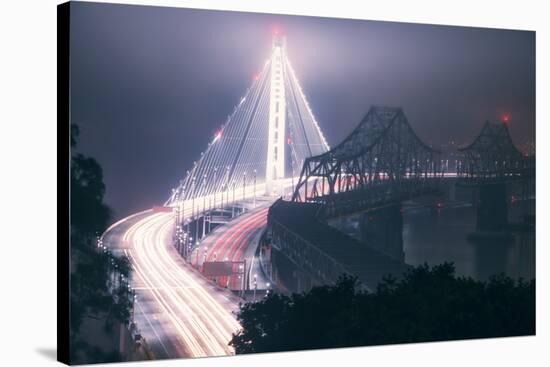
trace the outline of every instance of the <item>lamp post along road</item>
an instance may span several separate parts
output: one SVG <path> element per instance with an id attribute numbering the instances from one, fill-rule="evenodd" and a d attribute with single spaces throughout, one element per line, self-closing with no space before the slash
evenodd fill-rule
<path id="1" fill-rule="evenodd" d="M 198 241 L 198 229 L 197 220 L 195 212 L 196 208 L 195 207 L 196 185 L 196 179 L 194 176 L 192 179 L 192 220 L 195 221 L 195 241 Z"/>
<path id="2" fill-rule="evenodd" d="M 217 185 L 214 189 L 213 207 L 214 211 L 216 208 L 216 195 L 218 191 L 218 189 Z M 214 183 L 217 183 L 217 168 L 214 168 Z"/>
<path id="3" fill-rule="evenodd" d="M 229 174 L 230 168 L 228 165 L 226 168 L 226 178 L 225 182 L 226 200 L 226 205 L 224 206 L 228 207 L 229 203 L 229 195 L 228 191 L 229 187 Z M 222 202 L 223 204 L 223 199 Z"/>
<path id="4" fill-rule="evenodd" d="M 185 219 L 185 187 L 184 185 L 182 192 L 181 206 L 181 219 L 180 227 L 184 232 L 184 239 L 183 243 L 184 249 L 184 258 L 187 258 L 188 252 L 188 242 L 187 238 L 188 236 L 187 229 L 184 229 Z"/>
<path id="5" fill-rule="evenodd" d="M 235 207 L 235 192 L 236 186 L 236 182 L 234 179 L 233 184 L 233 192 L 232 209 L 232 219 L 235 215 L 234 211 Z"/>
<path id="6" fill-rule="evenodd" d="M 254 290 L 253 291 L 253 300 L 255 303 L 256 299 L 257 283 L 257 274 L 254 274 L 253 281 Z"/>
<path id="7" fill-rule="evenodd" d="M 253 200 L 253 207 L 256 208 L 256 175 L 257 171 L 255 168 L 253 172 L 254 173 L 253 182 L 254 187 L 253 190 L 254 199 Z"/>
<path id="8" fill-rule="evenodd" d="M 207 176 L 205 173 L 203 181 L 203 213 L 202 233 L 202 237 L 200 238 L 204 238 L 205 237 L 206 225 L 206 195 L 205 197 L 206 189 L 206 182 Z"/>
<path id="9" fill-rule="evenodd" d="M 241 289 L 241 297 L 244 298 L 245 293 L 246 275 L 246 259 L 244 259 L 243 262 L 243 264 L 239 265 L 240 274 L 241 280 L 241 285 L 240 283 Z"/>
<path id="10" fill-rule="evenodd" d="M 246 180 L 246 170 L 243 174 L 243 191 L 242 198 L 240 199 L 244 200 L 245 196 L 245 192 Z"/>

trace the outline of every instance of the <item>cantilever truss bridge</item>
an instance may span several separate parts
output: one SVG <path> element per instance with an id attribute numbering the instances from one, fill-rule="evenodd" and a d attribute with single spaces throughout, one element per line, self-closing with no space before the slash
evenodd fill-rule
<path id="1" fill-rule="evenodd" d="M 483 184 L 488 184 L 503 183 L 511 181 L 524 180 L 534 178 L 535 174 L 535 160 L 534 156 L 527 156 L 521 153 L 514 145 L 510 135 L 506 124 L 502 122 L 492 122 L 486 121 L 479 134 L 471 144 L 458 150 L 464 154 L 464 158 L 460 161 L 457 167 L 457 174 L 460 179 L 460 185 L 475 186 Z"/>
<path id="2" fill-rule="evenodd" d="M 423 143 L 414 132 L 401 108 L 387 107 L 371 107 L 367 114 L 353 132 L 341 143 L 329 151 L 306 159 L 292 198 L 296 202 L 314 202 L 327 204 L 337 211 L 347 207 L 361 207 L 370 206 L 369 202 L 399 201 L 413 196 L 427 193 L 436 189 L 437 179 L 442 176 L 440 152 Z"/>

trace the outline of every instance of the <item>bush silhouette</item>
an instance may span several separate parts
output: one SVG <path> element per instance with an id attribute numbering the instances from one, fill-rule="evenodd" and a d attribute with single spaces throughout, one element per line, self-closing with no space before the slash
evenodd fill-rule
<path id="1" fill-rule="evenodd" d="M 336 284 L 317 287 L 306 293 L 289 295 L 272 294 L 260 302 L 242 304 L 238 316 L 243 329 L 234 335 L 230 343 L 238 354 L 387 344 L 526 335 L 535 334 L 535 281 L 514 280 L 503 275 L 496 276 L 485 282 L 455 276 L 454 264 L 445 263 L 434 267 L 424 265 L 411 269 L 399 281 L 388 276 L 378 287 L 375 292 L 360 291 L 356 277 L 342 276 Z"/>

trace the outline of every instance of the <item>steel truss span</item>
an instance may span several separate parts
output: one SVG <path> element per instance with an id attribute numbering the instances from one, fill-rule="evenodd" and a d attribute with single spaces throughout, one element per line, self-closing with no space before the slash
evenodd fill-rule
<path id="1" fill-rule="evenodd" d="M 442 176 L 440 152 L 423 143 L 414 132 L 401 108 L 387 107 L 371 107 L 361 122 L 345 140 L 328 152 L 305 159 L 298 183 L 291 200 L 298 202 L 314 201 L 321 202 L 336 194 L 391 185 L 396 188 L 403 186 L 406 190 L 413 182 L 415 187 L 420 187 L 428 182 L 435 183 L 433 179 Z"/>
<path id="2" fill-rule="evenodd" d="M 494 182 L 526 179 L 535 175 L 535 158 L 523 155 L 516 147 L 511 138 L 507 125 L 501 121 L 497 123 L 486 121 L 479 134 L 471 144 L 458 150 L 464 154 L 463 158 L 459 163 L 457 167 L 457 173 L 463 182 L 482 182 L 489 181 Z"/>
<path id="3" fill-rule="evenodd" d="M 266 178 L 279 180 L 291 176 L 300 168 L 307 157 L 325 152 L 329 147 L 311 110 L 286 54 L 285 39 L 274 38 L 272 54 L 232 113 L 203 153 L 173 191 L 166 205 L 174 206 L 179 202 L 217 194 L 239 187 L 255 184 L 259 186 L 267 182 Z M 266 165 L 278 160 L 279 173 L 274 174 Z"/>

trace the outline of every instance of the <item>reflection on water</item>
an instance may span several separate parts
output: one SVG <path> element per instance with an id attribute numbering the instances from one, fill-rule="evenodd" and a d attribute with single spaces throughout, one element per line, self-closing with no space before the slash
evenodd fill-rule
<path id="1" fill-rule="evenodd" d="M 535 277 L 535 233 L 515 233 L 513 242 L 507 243 L 503 241 L 486 240 L 473 243 L 467 240 L 467 235 L 475 231 L 475 223 L 476 219 L 475 210 L 470 204 L 463 203 L 447 204 L 438 210 L 419 206 L 406 207 L 404 211 L 403 236 L 403 243 L 405 255 L 405 260 L 408 264 L 415 265 L 426 263 L 434 265 L 447 261 L 454 262 L 458 275 L 470 276 L 476 279 L 483 280 L 494 274 L 503 273 L 515 278 L 531 279 Z M 519 222 L 522 211 L 522 204 L 509 205 L 509 219 L 513 222 Z"/>

